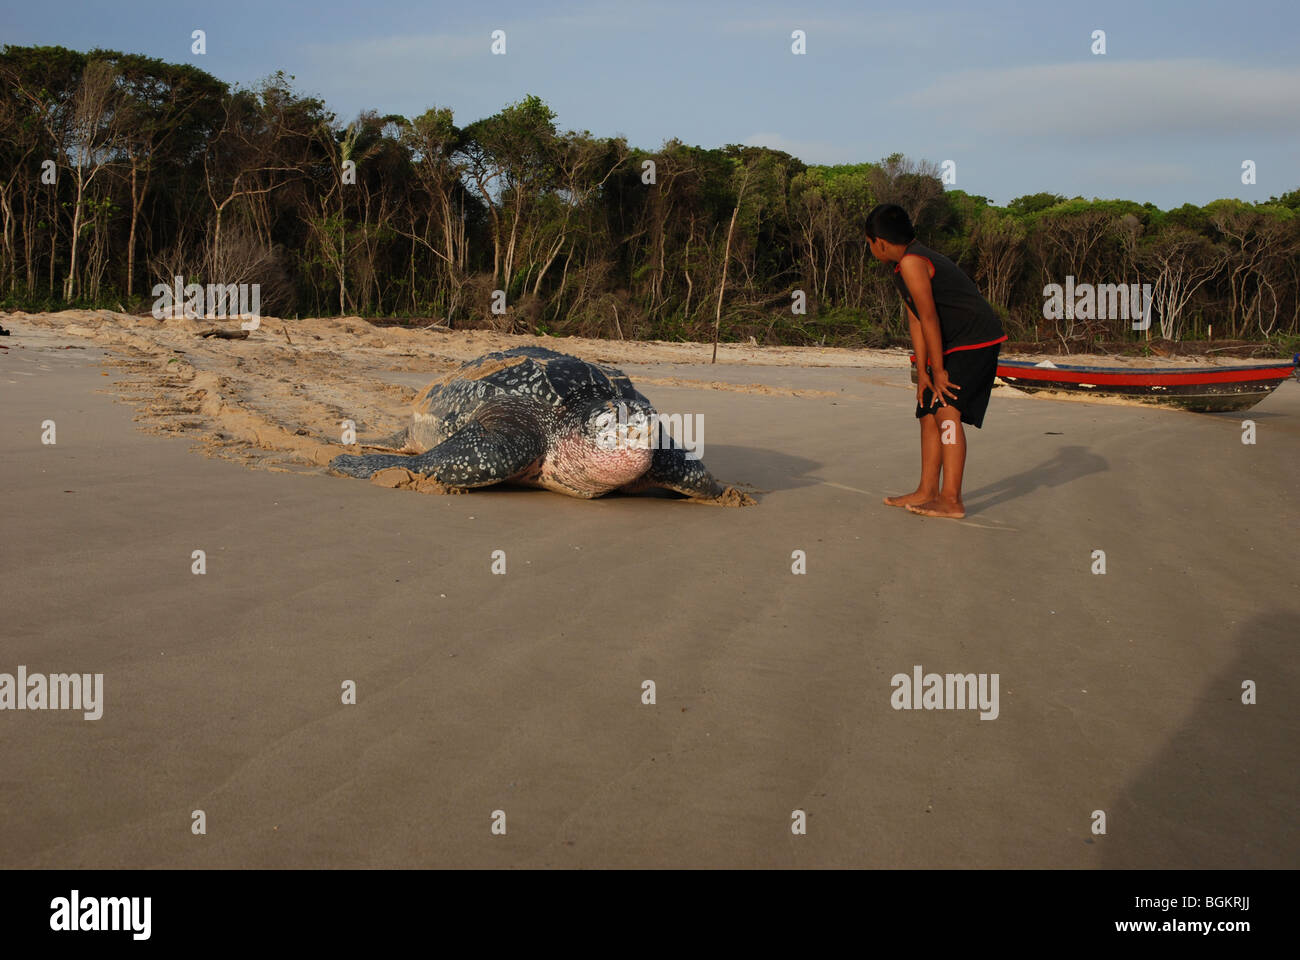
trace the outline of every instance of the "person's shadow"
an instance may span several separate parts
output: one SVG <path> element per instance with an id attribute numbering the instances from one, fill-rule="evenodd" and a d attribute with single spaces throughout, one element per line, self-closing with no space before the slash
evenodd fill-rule
<path id="1" fill-rule="evenodd" d="M 1076 445 L 1060 447 L 1053 457 L 1027 470 L 1003 478 L 982 488 L 966 493 L 964 498 L 968 514 L 984 511 L 1003 502 L 1022 496 L 1044 486 L 1053 487 L 1068 483 L 1085 475 L 1109 470 L 1109 462 L 1104 458 L 1091 452 L 1088 448 Z"/>
<path id="2" fill-rule="evenodd" d="M 1288 869 L 1300 862 L 1300 835 L 1295 828 L 1295 798 L 1300 791 L 1300 751 L 1297 747 L 1294 697 L 1300 677 L 1293 651 L 1299 610 L 1276 605 L 1263 595 L 1251 599 L 1257 610 L 1230 634 L 1225 623 L 1203 625 L 1204 634 L 1234 652 L 1230 663 L 1212 675 L 1198 672 L 1199 657 L 1191 656 L 1176 668 L 1155 654 L 1132 670 L 1134 702 L 1153 696 L 1161 708 L 1182 715 L 1176 731 L 1132 775 L 1121 791 L 1106 804 L 1112 835 L 1102 840 L 1100 866 L 1111 869 Z M 1139 724 L 1126 733 L 1118 716 L 1114 727 L 1123 738 L 1145 737 Z M 1256 705 L 1244 703 L 1246 680 L 1258 685 Z M 1143 686 L 1146 675 L 1158 678 Z M 1165 638 L 1172 650 L 1176 638 Z"/>

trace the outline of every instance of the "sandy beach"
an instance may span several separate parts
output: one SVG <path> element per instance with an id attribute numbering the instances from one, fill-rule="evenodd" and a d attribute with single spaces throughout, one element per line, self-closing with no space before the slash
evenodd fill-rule
<path id="1" fill-rule="evenodd" d="M 1294 868 L 1300 861 L 1294 806 L 1300 783 L 1295 644 L 1300 588 L 1296 549 L 1300 384 L 1291 380 L 1251 411 L 1226 415 L 1052 400 L 995 388 L 984 430 L 971 430 L 964 522 L 923 519 L 879 502 L 914 487 L 919 462 L 907 352 L 722 345 L 716 367 L 706 345 L 598 341 L 375 327 L 360 319 L 267 319 L 245 340 L 201 339 L 204 323 L 85 312 L 0 315 L 0 469 L 5 491 L 0 671 L 103 673 L 103 717 L 45 709 L 0 712 L 0 867 L 829 867 Z M 753 494 L 756 506 L 726 510 L 654 494 L 581 501 L 538 490 L 495 488 L 460 496 L 430 496 L 325 474 L 347 419 L 364 439 L 396 430 L 420 385 L 483 352 L 531 342 L 622 368 L 660 410 L 703 415 L 705 462 L 717 478 Z M 923 671 L 998 675 L 999 711 L 893 709 L 891 677 Z M 807 835 L 791 834 L 792 811 L 806 811 Z M 41 443 L 45 420 L 57 424 L 57 443 Z M 1243 682 L 1257 685 L 1257 704 L 1242 704 Z M 193 811 L 205 812 L 206 835 L 191 832 Z M 1241 443 L 1245 419 L 1256 423 L 1256 444 Z M 505 551 L 507 573 L 493 574 L 493 551 Z M 793 552 L 804 551 L 807 574 L 792 574 Z M 205 551 L 206 573 L 192 574 L 193 551 Z M 506 834 L 492 833 L 494 811 L 505 811 Z M 341 703 L 345 682 L 355 682 L 356 704 Z"/>

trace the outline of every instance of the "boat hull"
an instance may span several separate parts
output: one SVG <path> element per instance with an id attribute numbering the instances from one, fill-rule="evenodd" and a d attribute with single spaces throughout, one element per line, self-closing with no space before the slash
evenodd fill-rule
<path id="1" fill-rule="evenodd" d="M 1253 407 L 1274 391 L 1281 380 L 1258 381 L 1217 385 L 1190 386 L 1186 385 L 1161 386 L 1113 385 L 1106 386 L 1057 382 L 1035 381 L 1019 377 L 999 375 L 1005 384 L 1027 393 L 1074 399 L 1095 398 L 1112 398 L 1148 405 L 1171 406 L 1194 412 L 1227 412 L 1244 410 Z"/>

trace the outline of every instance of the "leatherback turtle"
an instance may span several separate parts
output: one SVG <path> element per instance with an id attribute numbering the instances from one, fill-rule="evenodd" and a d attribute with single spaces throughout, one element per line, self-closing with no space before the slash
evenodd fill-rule
<path id="1" fill-rule="evenodd" d="M 543 348 L 527 346 L 486 354 L 429 384 L 417 397 L 410 426 L 390 437 L 366 445 L 399 450 L 400 454 L 342 455 L 331 460 L 330 472 L 364 478 L 391 467 L 400 467 L 452 489 L 475 488 L 510 481 L 590 500 L 615 490 L 634 491 L 660 486 L 698 499 L 752 502 L 750 498 L 718 483 L 700 461 L 687 455 L 657 418 L 654 408 L 621 371 Z"/>

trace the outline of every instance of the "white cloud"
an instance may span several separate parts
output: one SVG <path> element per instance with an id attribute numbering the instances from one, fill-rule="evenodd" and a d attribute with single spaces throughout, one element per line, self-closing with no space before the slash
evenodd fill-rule
<path id="1" fill-rule="evenodd" d="M 1138 136 L 1195 136 L 1222 142 L 1226 136 L 1293 136 L 1300 111 L 1300 69 L 1240 66 L 1211 60 L 1113 61 L 1100 57 L 1080 62 L 970 71 L 946 75 L 909 97 L 911 103 L 940 115 L 947 122 L 1026 139 L 1058 135 L 1083 140 Z"/>

